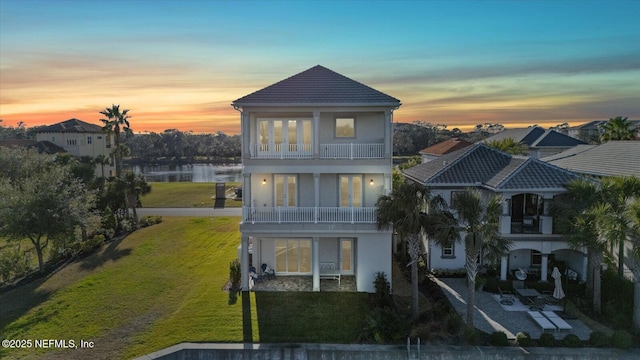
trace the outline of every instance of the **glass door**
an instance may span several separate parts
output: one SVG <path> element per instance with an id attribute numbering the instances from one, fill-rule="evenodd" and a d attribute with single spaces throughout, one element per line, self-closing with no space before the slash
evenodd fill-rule
<path id="1" fill-rule="evenodd" d="M 275 175 L 275 203 L 277 207 L 293 207 L 297 206 L 297 198 L 296 175 Z"/>
<path id="2" fill-rule="evenodd" d="M 351 275 L 354 273 L 353 258 L 353 239 L 347 238 L 349 239 L 340 239 L 340 270 L 341 274 Z"/>

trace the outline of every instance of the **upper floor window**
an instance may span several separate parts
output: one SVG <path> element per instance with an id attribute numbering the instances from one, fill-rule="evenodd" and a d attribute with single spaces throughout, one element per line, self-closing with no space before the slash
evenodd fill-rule
<path id="1" fill-rule="evenodd" d="M 449 204 L 450 208 L 453 208 L 455 205 L 457 201 L 457 197 L 465 192 L 466 191 L 451 191 L 451 198 Z"/>
<path id="2" fill-rule="evenodd" d="M 455 244 L 451 243 L 449 245 L 442 247 L 442 257 L 445 258 L 455 258 L 455 252 L 454 245 Z"/>
<path id="3" fill-rule="evenodd" d="M 335 129 L 335 136 L 338 138 L 355 138 L 355 118 L 336 118 Z"/>
<path id="4" fill-rule="evenodd" d="M 87 144 L 92 144 L 92 138 L 93 137 L 89 136 L 87 138 Z"/>
<path id="5" fill-rule="evenodd" d="M 77 140 L 75 139 L 67 139 L 66 142 L 68 146 L 73 146 L 77 145 Z"/>

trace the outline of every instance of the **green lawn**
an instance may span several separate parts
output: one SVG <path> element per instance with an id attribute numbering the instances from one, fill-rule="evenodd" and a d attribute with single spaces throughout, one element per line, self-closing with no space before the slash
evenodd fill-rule
<path id="1" fill-rule="evenodd" d="M 141 198 L 142 206 L 151 208 L 160 207 L 213 207 L 215 200 L 215 183 L 172 182 L 151 182 L 152 191 Z M 224 207 L 242 207 L 241 201 L 229 199 L 225 199 Z M 232 193 L 232 189 L 240 186 L 239 182 L 226 182 L 227 193 Z"/>
<path id="2" fill-rule="evenodd" d="M 238 218 L 166 218 L 163 223 L 137 231 L 122 241 L 109 244 L 98 253 L 72 263 L 57 273 L 0 296 L 0 334 L 3 339 L 82 339 L 95 342 L 95 349 L 62 350 L 57 354 L 67 358 L 132 358 L 182 342 L 241 342 L 247 338 L 255 342 L 303 341 L 308 342 L 353 342 L 368 311 L 367 294 L 345 293 L 252 293 L 247 300 L 239 296 L 236 302 L 222 289 L 228 278 L 229 262 L 236 258 L 239 239 Z M 25 350 L 0 349 L 0 358 L 38 357 L 43 354 Z M 250 306 L 250 317 L 243 318 L 243 307 Z"/>

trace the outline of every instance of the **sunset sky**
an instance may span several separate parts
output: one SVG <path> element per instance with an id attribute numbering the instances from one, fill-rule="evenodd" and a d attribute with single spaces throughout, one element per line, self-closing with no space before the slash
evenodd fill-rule
<path id="1" fill-rule="evenodd" d="M 536 124 L 546 127 L 565 122 L 576 123 L 619 116 L 640 120 L 640 1 L 370 1 L 70 1 L 0 0 L 0 116 L 3 126 L 15 126 L 20 120 L 28 126 L 51 124 L 75 117 L 98 125 L 101 110 L 115 103 L 130 110 L 132 129 L 137 132 L 177 128 L 184 131 L 239 133 L 239 113 L 229 105 L 233 100 L 319 64 L 402 100 L 403 106 L 395 112 L 395 122 L 424 121 L 468 130 L 471 125 L 488 122 L 514 127 Z"/>

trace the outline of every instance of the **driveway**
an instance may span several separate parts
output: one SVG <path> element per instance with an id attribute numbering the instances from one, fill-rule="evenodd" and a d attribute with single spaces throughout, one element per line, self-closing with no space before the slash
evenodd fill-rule
<path id="1" fill-rule="evenodd" d="M 220 216 L 242 216 L 242 208 L 227 208 L 223 209 L 205 208 L 137 208 L 137 212 L 139 216 L 148 216 L 152 215 L 167 216 L 184 216 L 197 217 Z"/>

